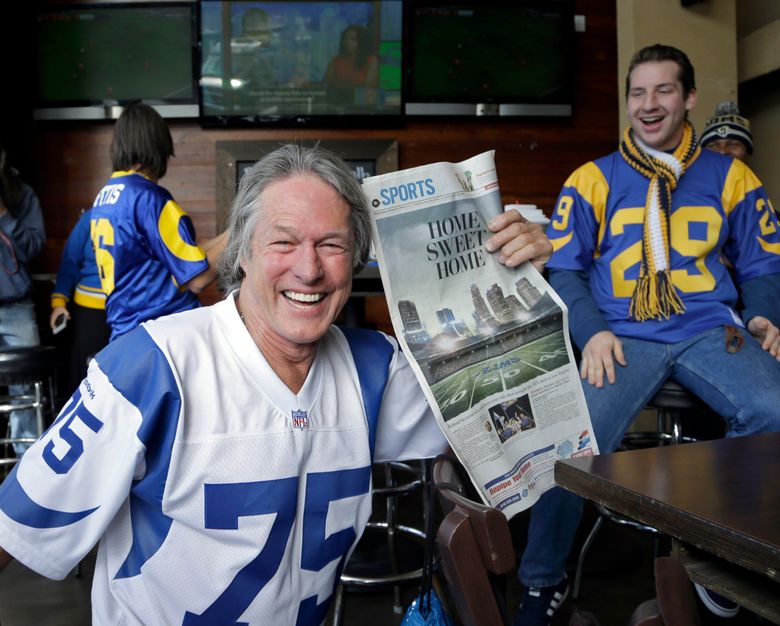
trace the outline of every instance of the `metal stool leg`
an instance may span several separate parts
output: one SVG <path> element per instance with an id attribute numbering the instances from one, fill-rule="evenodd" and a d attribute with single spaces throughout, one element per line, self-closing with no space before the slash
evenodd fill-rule
<path id="1" fill-rule="evenodd" d="M 44 404 L 43 385 L 42 381 L 38 380 L 34 382 L 35 398 L 35 405 L 37 428 L 37 436 L 40 437 L 44 430 Z"/>
<path id="2" fill-rule="evenodd" d="M 603 516 L 599 515 L 591 530 L 585 540 L 579 554 L 576 569 L 572 593 L 572 599 L 579 599 L 580 590 L 585 558 L 595 538 L 597 533 L 603 524 Z"/>
<path id="3" fill-rule="evenodd" d="M 398 575 L 399 571 L 398 562 L 396 554 L 396 531 L 398 523 L 397 496 L 393 495 L 386 498 L 386 532 L 389 554 L 391 571 L 393 575 Z M 396 614 L 402 614 L 404 610 L 401 604 L 401 593 L 399 584 L 393 585 L 393 612 Z M 390 464 L 384 466 L 385 483 L 388 488 L 396 488 L 396 482 L 392 473 Z"/>
<path id="4" fill-rule="evenodd" d="M 338 584 L 336 590 L 333 606 L 333 617 L 332 626 L 341 626 L 343 617 L 343 606 L 344 584 Z"/>

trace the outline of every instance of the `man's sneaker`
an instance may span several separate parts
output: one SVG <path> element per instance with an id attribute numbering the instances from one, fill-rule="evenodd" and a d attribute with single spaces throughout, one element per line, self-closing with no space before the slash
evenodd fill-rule
<path id="1" fill-rule="evenodd" d="M 700 585 L 695 583 L 694 587 L 700 599 L 710 612 L 722 618 L 731 618 L 737 615 L 741 606 L 735 602 Z"/>
<path id="2" fill-rule="evenodd" d="M 552 617 L 568 596 L 569 590 L 567 579 L 565 577 L 562 582 L 555 586 L 538 588 L 528 588 L 525 592 L 513 622 L 513 626 L 547 626 L 551 623 Z"/>

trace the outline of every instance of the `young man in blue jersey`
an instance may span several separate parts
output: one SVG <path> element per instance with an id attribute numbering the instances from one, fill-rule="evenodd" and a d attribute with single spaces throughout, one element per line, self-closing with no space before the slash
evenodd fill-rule
<path id="1" fill-rule="evenodd" d="M 228 223 L 228 243 L 220 262 L 222 278 L 232 291 L 221 303 L 146 322 L 115 340 L 92 360 L 87 376 L 51 428 L 27 453 L 0 488 L 0 569 L 13 557 L 46 576 L 62 579 L 100 539 L 92 595 L 93 624 L 193 626 L 201 624 L 314 625 L 323 623 L 344 562 L 371 515 L 371 462 L 430 457 L 446 444 L 410 366 L 394 339 L 367 329 L 342 330 L 332 325 L 350 293 L 352 275 L 367 259 L 370 235 L 367 199 L 344 161 L 322 149 L 285 146 L 267 156 L 243 175 Z M 553 249 L 538 225 L 526 224 L 514 210 L 493 219 L 490 246 L 509 267 L 530 259 L 540 268 Z"/>
<path id="2" fill-rule="evenodd" d="M 215 262 L 224 246 L 224 235 L 198 245 L 192 221 L 176 202 L 168 190 L 157 184 L 165 175 L 169 159 L 174 153 L 172 137 L 164 119 L 151 107 L 140 102 L 126 106 L 116 123 L 111 146 L 112 176 L 97 195 L 91 211 L 90 229 L 101 286 L 106 296 L 106 312 L 112 341 L 144 321 L 199 306 L 197 295 L 216 278 Z"/>
<path id="3" fill-rule="evenodd" d="M 694 70 L 684 52 L 668 46 L 656 45 L 641 49 L 632 59 L 625 87 L 629 124 L 617 152 L 579 167 L 564 184 L 548 232 L 555 251 L 548 265 L 550 281 L 569 308 L 571 333 L 582 354 L 581 369 L 584 392 L 601 453 L 615 450 L 628 427 L 667 377 L 673 378 L 705 401 L 729 424 L 728 437 L 780 429 L 780 228 L 761 183 L 743 162 L 699 147 L 687 114 L 696 104 Z M 527 588 L 514 624 L 525 626 L 548 624 L 568 592 L 565 566 L 581 516 L 582 498 L 554 487 L 533 507 L 527 544 L 519 569 L 519 578 Z M 736 313 L 737 289 L 741 290 L 745 306 L 741 319 Z M 721 255 L 734 265 L 737 284 L 732 281 Z"/>

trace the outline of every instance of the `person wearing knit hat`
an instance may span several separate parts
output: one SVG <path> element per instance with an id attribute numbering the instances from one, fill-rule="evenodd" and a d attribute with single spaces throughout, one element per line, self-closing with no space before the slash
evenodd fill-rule
<path id="1" fill-rule="evenodd" d="M 546 232 L 555 250 L 548 264 L 549 282 L 568 308 L 569 330 L 581 354 L 582 389 L 600 454 L 615 451 L 632 422 L 665 381 L 671 378 L 709 405 L 729 428 L 729 436 L 780 430 L 780 227 L 762 183 L 744 162 L 702 148 L 688 116 L 697 101 L 694 67 L 685 53 L 674 47 L 657 44 L 639 50 L 631 60 L 625 86 L 627 124 L 617 150 L 576 168 L 565 181 Z M 581 517 L 583 499 L 554 486 L 533 505 L 518 577 L 526 588 L 512 626 L 548 626 L 567 595 L 566 565 Z M 734 614 L 739 606 L 704 590 L 705 595 L 721 616 Z M 733 279 L 721 258 L 727 258 L 736 268 Z M 745 308 L 737 313 L 737 294 L 741 291 Z"/>
<path id="2" fill-rule="evenodd" d="M 718 104 L 713 115 L 705 120 L 705 128 L 700 141 L 702 147 L 739 159 L 743 162 L 747 160 L 747 156 L 753 153 L 753 141 L 749 120 L 741 115 L 738 106 L 732 101 L 723 101 Z"/>

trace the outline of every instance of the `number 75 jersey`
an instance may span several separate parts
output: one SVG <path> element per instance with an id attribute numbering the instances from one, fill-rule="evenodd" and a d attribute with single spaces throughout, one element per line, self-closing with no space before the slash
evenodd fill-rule
<path id="1" fill-rule="evenodd" d="M 741 324 L 734 311 L 738 294 L 724 259 L 733 266 L 738 284 L 763 275 L 780 272 L 780 226 L 762 184 L 752 171 L 741 162 L 707 150 L 702 151 L 682 176 L 673 192 L 669 223 L 670 235 L 670 260 L 672 281 L 685 306 L 685 312 L 665 320 L 650 320 L 640 323 L 629 318 L 629 305 L 640 270 L 648 180 L 629 166 L 618 152 L 589 163 L 577 169 L 564 184 L 547 233 L 555 249 L 548 268 L 588 272 L 593 298 L 612 330 L 619 335 L 670 343 L 681 341 L 711 328 L 725 324 Z"/>
<path id="2" fill-rule="evenodd" d="M 340 569 L 366 524 L 371 511 L 371 458 L 369 428 L 358 375 L 346 337 L 334 326 L 322 340 L 306 382 L 296 395 L 275 375 L 241 322 L 231 296 L 218 304 L 152 321 L 116 340 L 97 356 L 80 388 L 51 427 L 28 452 L 0 488 L 0 545 L 24 564 L 51 578 L 63 578 L 100 538 L 92 596 L 93 624 L 210 626 L 219 624 L 284 625 L 323 623 Z M 387 349 L 383 366 L 389 376 L 377 420 L 375 459 L 420 458 L 438 452 L 446 445 L 408 363 L 391 339 L 372 333 Z"/>

